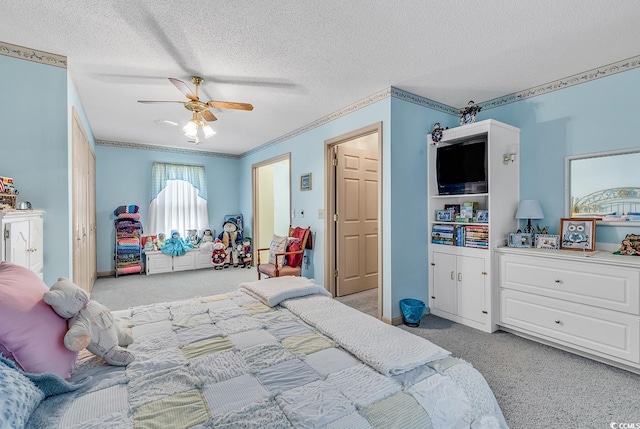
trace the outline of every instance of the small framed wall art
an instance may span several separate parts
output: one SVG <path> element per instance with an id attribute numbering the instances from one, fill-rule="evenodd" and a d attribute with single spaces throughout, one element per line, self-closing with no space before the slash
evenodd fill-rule
<path id="1" fill-rule="evenodd" d="M 533 244 L 532 241 L 532 233 L 522 233 L 516 232 L 518 233 L 509 233 L 508 246 L 510 247 L 527 248 L 531 248 Z"/>
<path id="2" fill-rule="evenodd" d="M 562 218 L 560 221 L 560 235 L 561 239 L 560 244 L 560 249 L 574 250 L 595 251 L 595 233 L 596 219 L 574 218 Z"/>
<path id="3" fill-rule="evenodd" d="M 558 249 L 559 247 L 560 236 L 558 235 L 540 234 L 536 234 L 535 239 L 535 247 L 543 249 Z"/>
<path id="4" fill-rule="evenodd" d="M 300 190 L 303 191 L 308 191 L 312 189 L 312 173 L 305 173 L 300 176 Z"/>

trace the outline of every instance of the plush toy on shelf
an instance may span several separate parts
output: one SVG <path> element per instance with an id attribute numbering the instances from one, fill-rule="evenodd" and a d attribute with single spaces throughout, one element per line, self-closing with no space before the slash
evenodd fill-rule
<path id="1" fill-rule="evenodd" d="M 163 253 L 174 256 L 181 256 L 185 254 L 188 249 L 192 249 L 194 247 L 191 243 L 187 243 L 184 239 L 181 238 L 180 233 L 176 230 L 172 230 L 171 234 L 171 238 L 165 241 L 165 243 L 161 250 Z"/>
<path id="2" fill-rule="evenodd" d="M 209 229 L 205 229 L 202 237 L 200 240 L 199 249 L 204 253 L 212 252 L 213 251 L 214 239 L 212 231 Z"/>
<path id="3" fill-rule="evenodd" d="M 154 240 L 154 244 L 156 248 L 156 250 L 162 250 L 163 245 L 164 246 L 166 239 L 164 238 L 166 238 L 164 233 L 158 233 L 157 238 Z"/>
<path id="4" fill-rule="evenodd" d="M 126 366 L 134 360 L 134 355 L 123 347 L 133 343 L 132 335 L 121 328 L 119 324 L 107 307 L 89 298 L 86 292 L 66 278 L 59 278 L 57 282 L 44 294 L 43 299 L 61 317 L 68 320 L 68 330 L 64 338 L 65 347 L 72 351 L 79 351 L 85 348 L 95 355 L 104 359 L 108 364 L 118 366 Z"/>
<path id="5" fill-rule="evenodd" d="M 243 237 L 236 224 L 233 220 L 227 220 L 223 225 L 223 231 L 216 237 L 221 240 L 224 245 L 227 256 L 224 264 L 224 268 L 228 268 L 232 262 L 234 267 L 238 267 L 239 262 L 237 246 L 243 244 Z"/>

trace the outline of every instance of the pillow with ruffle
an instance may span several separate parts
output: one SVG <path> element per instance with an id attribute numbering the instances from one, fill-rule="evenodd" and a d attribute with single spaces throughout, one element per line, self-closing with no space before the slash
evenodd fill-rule
<path id="1" fill-rule="evenodd" d="M 272 264 L 276 264 L 276 254 L 286 252 L 287 237 L 278 236 L 274 234 L 272 237 L 272 240 L 270 244 L 269 257 L 268 263 Z M 278 266 L 280 267 L 284 265 L 284 255 L 277 257 Z"/>

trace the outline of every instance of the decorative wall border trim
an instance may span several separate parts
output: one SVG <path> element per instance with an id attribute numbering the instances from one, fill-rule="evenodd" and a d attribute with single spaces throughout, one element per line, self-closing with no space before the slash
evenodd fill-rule
<path id="1" fill-rule="evenodd" d="M 511 94 L 486 101 L 478 104 L 484 109 L 489 109 L 541 95 L 572 86 L 588 82 L 625 71 L 640 67 L 640 56 L 636 56 L 631 58 L 600 67 L 548 83 Z"/>
<path id="2" fill-rule="evenodd" d="M 397 98 L 449 114 L 455 115 L 459 114 L 458 109 L 446 105 L 405 91 L 394 87 L 389 87 L 337 111 L 277 138 L 267 142 L 240 155 L 241 159 L 245 157 L 287 140 L 346 115 L 384 99 L 391 97 Z"/>
<path id="3" fill-rule="evenodd" d="M 391 87 L 391 96 L 399 99 L 423 106 L 435 110 L 448 114 L 459 116 L 459 109 L 438 102 L 394 87 Z"/>
<path id="4" fill-rule="evenodd" d="M 314 128 L 318 127 L 346 115 L 384 99 L 390 97 L 391 93 L 391 88 L 389 87 L 361 100 L 358 101 L 346 107 L 317 120 L 277 138 L 267 142 L 248 151 L 239 156 L 243 158 L 255 153 L 309 131 Z"/>
<path id="5" fill-rule="evenodd" d="M 216 152 L 205 151 L 192 149 L 176 148 L 143 144 L 103 140 L 95 140 L 95 144 L 99 146 L 108 146 L 129 149 L 147 150 L 165 152 L 188 155 L 196 155 L 221 158 L 239 159 L 242 156 Z"/>
<path id="6" fill-rule="evenodd" d="M 4 42 L 0 42 L 0 55 L 12 57 L 54 66 L 67 69 L 67 57 L 65 56 L 59 55 L 15 45 Z"/>

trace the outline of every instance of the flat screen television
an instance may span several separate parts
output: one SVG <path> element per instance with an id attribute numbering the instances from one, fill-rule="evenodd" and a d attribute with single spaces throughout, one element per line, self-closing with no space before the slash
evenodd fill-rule
<path id="1" fill-rule="evenodd" d="M 438 146 L 436 156 L 436 166 L 438 190 L 438 195 L 475 194 L 488 192 L 487 159 L 487 141 L 470 141 L 455 144 Z"/>

